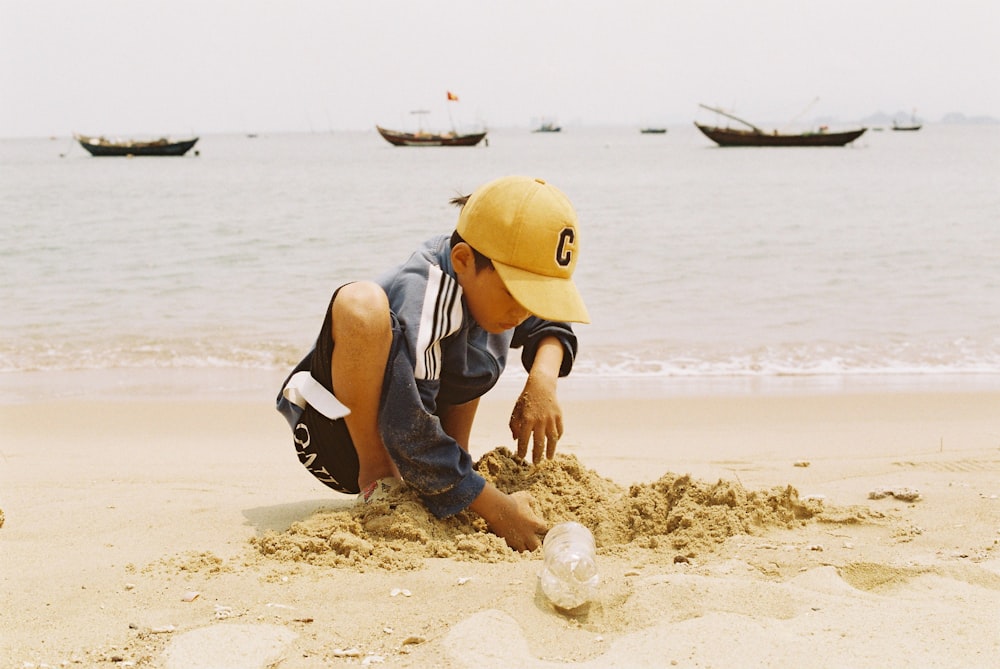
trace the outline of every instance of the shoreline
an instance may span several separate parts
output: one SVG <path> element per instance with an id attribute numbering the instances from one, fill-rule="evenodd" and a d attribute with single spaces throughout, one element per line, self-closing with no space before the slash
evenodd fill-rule
<path id="1" fill-rule="evenodd" d="M 558 450 L 624 490 L 650 492 L 658 479 L 671 472 L 690 475 L 693 487 L 725 480 L 746 491 L 792 487 L 803 497 L 822 498 L 831 516 L 783 526 L 761 526 L 711 539 L 714 548 L 677 559 L 668 537 L 651 536 L 600 554 L 602 597 L 584 617 L 570 618 L 553 611 L 535 590 L 538 554 L 491 561 L 471 556 L 423 558 L 419 569 L 337 566 L 260 555 L 251 541 L 304 523 L 315 531 L 320 509 L 349 514 L 354 498 L 325 489 L 298 464 L 286 426 L 265 383 L 237 386 L 248 393 L 222 392 L 207 377 L 198 391 L 180 397 L 168 382 L 153 397 L 133 391 L 142 384 L 117 384 L 107 393 L 0 404 L 0 508 L 5 513 L 0 535 L 1 656 L 17 666 L 107 666 L 110 662 L 168 669 L 220 667 L 305 669 L 378 657 L 391 667 L 551 667 L 554 661 L 585 667 L 793 666 L 827 658 L 828 666 L 883 666 L 891 662 L 933 667 L 973 667 L 1000 652 L 994 609 L 1000 581 L 1000 392 L 978 390 L 627 396 L 625 388 L 565 388 L 561 395 L 567 430 Z M 505 423 L 518 385 L 507 383 L 483 400 L 470 443 L 474 459 L 501 445 L 511 445 Z M 920 500 L 869 499 L 872 490 L 918 489 Z M 720 633 L 734 642 L 717 644 Z"/>
<path id="2" fill-rule="evenodd" d="M 566 400 L 587 400 L 606 398 L 618 400 L 699 397 L 822 395 L 881 393 L 941 393 L 1000 392 L 1000 374 L 985 373 L 951 374 L 901 374 L 680 377 L 643 376 L 572 376 L 559 380 L 559 396 Z M 233 401 L 272 400 L 289 370 L 228 368 L 132 368 L 124 369 L 0 372 L 0 406 L 53 400 L 100 399 L 111 401 L 138 400 L 220 400 Z M 514 398 L 524 383 L 525 373 L 512 363 L 495 388 L 483 399 Z"/>

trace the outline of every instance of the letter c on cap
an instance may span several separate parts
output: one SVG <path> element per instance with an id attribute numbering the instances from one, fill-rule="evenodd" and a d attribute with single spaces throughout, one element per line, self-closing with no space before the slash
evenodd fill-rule
<path id="1" fill-rule="evenodd" d="M 570 265 L 573 255 L 572 248 L 575 242 L 575 229 L 567 227 L 560 232 L 559 239 L 556 251 L 556 260 L 559 266 L 566 267 Z"/>

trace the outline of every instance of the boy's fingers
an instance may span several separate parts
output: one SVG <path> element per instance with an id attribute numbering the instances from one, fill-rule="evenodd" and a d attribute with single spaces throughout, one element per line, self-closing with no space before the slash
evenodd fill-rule
<path id="1" fill-rule="evenodd" d="M 558 440 L 559 437 L 556 435 L 549 435 L 546 446 L 546 455 L 547 459 L 552 459 L 555 453 Z"/>
<path id="2" fill-rule="evenodd" d="M 519 458 L 524 459 L 526 458 L 529 440 L 530 440 L 530 433 L 521 433 L 518 437 L 517 454 Z"/>
<path id="3" fill-rule="evenodd" d="M 552 459 L 555 453 L 558 440 L 562 437 L 563 427 L 561 417 L 557 417 L 554 432 L 549 434 L 547 446 L 547 458 Z"/>
<path id="4" fill-rule="evenodd" d="M 542 455 L 545 449 L 546 439 L 544 428 L 538 428 L 534 433 L 532 456 L 532 462 L 538 464 L 542 459 Z"/>

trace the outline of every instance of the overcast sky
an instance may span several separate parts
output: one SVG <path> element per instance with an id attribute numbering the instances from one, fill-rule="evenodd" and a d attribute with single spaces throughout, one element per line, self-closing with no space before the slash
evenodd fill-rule
<path id="1" fill-rule="evenodd" d="M 564 124 L 688 123 L 698 115 L 698 102 L 722 105 L 755 122 L 787 121 L 804 113 L 850 121 L 876 113 L 915 112 L 931 122 L 950 112 L 1000 117 L 1000 1 L 841 0 L 832 3 L 809 0 L 555 0 L 0 0 L 0 137 L 64 135 L 74 131 L 96 134 L 369 129 L 376 123 L 392 126 L 414 123 L 409 110 L 429 109 L 425 125 L 474 124 L 527 127 L 548 116 Z M 445 102 L 449 90 L 460 96 L 457 104 Z"/>

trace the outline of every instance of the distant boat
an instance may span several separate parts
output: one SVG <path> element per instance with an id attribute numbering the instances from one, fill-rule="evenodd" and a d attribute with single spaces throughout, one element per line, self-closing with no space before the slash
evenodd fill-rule
<path id="1" fill-rule="evenodd" d="M 844 146 L 860 137 L 868 129 L 864 127 L 854 130 L 839 132 L 830 132 L 824 125 L 815 131 L 796 133 L 783 133 L 776 130 L 769 132 L 763 130 L 754 125 L 723 110 L 701 104 L 701 107 L 725 116 L 748 126 L 747 130 L 705 125 L 695 122 L 696 127 L 709 138 L 722 147 L 744 146 L 749 147 L 801 147 Z"/>
<path id="2" fill-rule="evenodd" d="M 915 111 L 911 118 L 911 124 L 899 124 L 895 119 L 891 128 L 895 131 L 919 131 L 923 125 L 916 122 Z"/>
<path id="3" fill-rule="evenodd" d="M 392 130 L 376 125 L 376 129 L 386 141 L 395 146 L 475 146 L 486 137 L 487 131 L 461 134 L 456 131 L 453 123 L 451 132 L 442 132 L 438 133 L 426 132 L 423 128 L 422 117 L 430 113 L 428 110 L 418 109 L 410 112 L 411 115 L 416 115 L 420 120 L 417 132 L 411 132 Z M 447 99 L 449 103 L 458 101 L 458 96 L 448 90 Z"/>
<path id="4" fill-rule="evenodd" d="M 145 141 L 129 140 L 110 140 L 104 137 L 94 137 L 75 134 L 75 139 L 93 156 L 101 157 L 114 156 L 183 156 L 195 145 L 199 137 L 176 141 L 165 138 Z"/>
<path id="5" fill-rule="evenodd" d="M 667 131 L 667 129 L 662 127 L 645 127 L 640 129 L 641 134 L 665 134 Z"/>
<path id="6" fill-rule="evenodd" d="M 392 130 L 376 125 L 376 129 L 385 140 L 395 146 L 475 146 L 486 137 L 487 132 L 481 132 L 465 134 L 460 134 L 455 132 L 437 133 L 431 133 L 420 130 L 414 133 Z"/>
<path id="7" fill-rule="evenodd" d="M 543 122 L 535 129 L 531 132 L 542 133 L 554 133 L 561 132 L 562 128 L 558 125 L 552 122 Z"/>

